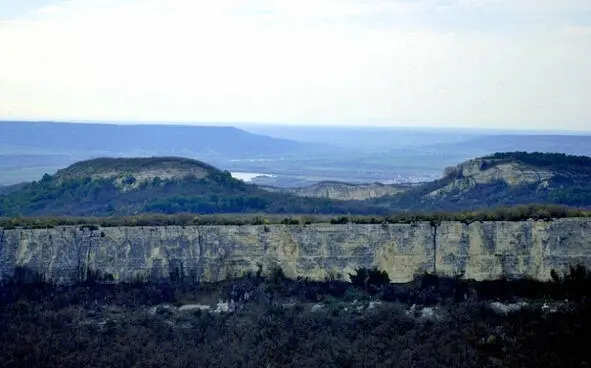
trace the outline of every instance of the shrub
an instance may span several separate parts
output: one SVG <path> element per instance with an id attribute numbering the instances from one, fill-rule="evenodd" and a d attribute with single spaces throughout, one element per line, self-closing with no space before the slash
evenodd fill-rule
<path id="1" fill-rule="evenodd" d="M 555 270 L 551 270 L 551 277 L 555 285 L 555 293 L 558 298 L 566 298 L 574 300 L 585 300 L 587 296 L 591 293 L 591 272 L 584 265 L 578 265 L 574 267 L 572 265 L 567 273 L 563 276 L 558 275 Z"/>
<path id="2" fill-rule="evenodd" d="M 386 285 L 390 283 L 389 277 L 386 271 L 380 271 L 375 267 L 371 269 L 365 268 L 361 268 L 357 269 L 355 274 L 349 274 L 350 279 L 352 284 L 357 287 L 365 289 L 367 291 L 376 291 Z"/>
<path id="3" fill-rule="evenodd" d="M 298 225 L 300 224 L 300 220 L 292 218 L 283 218 L 285 219 L 281 220 L 281 224 L 288 225 Z"/>
<path id="4" fill-rule="evenodd" d="M 281 284 L 287 280 L 287 277 L 284 272 L 280 266 L 276 266 L 272 268 L 272 269 L 269 276 L 269 280 L 273 283 L 277 285 Z"/>
<path id="5" fill-rule="evenodd" d="M 80 231 L 84 231 L 86 230 L 91 231 L 95 231 L 99 230 L 99 226 L 97 225 L 84 225 L 80 227 Z"/>
<path id="6" fill-rule="evenodd" d="M 330 221 L 331 224 L 345 224 L 349 223 L 349 218 L 346 216 L 341 216 L 337 218 L 332 218 Z"/>

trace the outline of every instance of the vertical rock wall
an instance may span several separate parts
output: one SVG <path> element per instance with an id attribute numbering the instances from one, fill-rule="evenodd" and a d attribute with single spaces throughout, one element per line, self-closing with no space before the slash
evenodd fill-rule
<path id="1" fill-rule="evenodd" d="M 0 229 L 0 277 L 12 276 L 17 268 L 25 268 L 42 274 L 46 279 L 62 282 L 71 282 L 85 277 L 89 270 L 107 273 L 119 281 L 140 278 L 165 278 L 182 273 L 186 277 L 206 281 L 215 281 L 256 271 L 261 264 L 264 271 L 279 265 L 289 277 L 303 276 L 318 279 L 334 276 L 344 279 L 357 268 L 375 266 L 388 272 L 393 281 L 409 281 L 415 274 L 427 271 L 447 275 L 458 275 L 479 280 L 508 276 L 548 279 L 552 268 L 562 273 L 570 265 L 583 264 L 591 268 L 591 219 L 579 218 L 548 221 L 494 222 L 475 222 L 468 225 L 460 222 L 369 225 L 340 225 L 318 224 L 299 226 L 273 225 L 259 226 L 116 227 L 92 230 L 75 227 L 58 227 L 50 229 Z"/>

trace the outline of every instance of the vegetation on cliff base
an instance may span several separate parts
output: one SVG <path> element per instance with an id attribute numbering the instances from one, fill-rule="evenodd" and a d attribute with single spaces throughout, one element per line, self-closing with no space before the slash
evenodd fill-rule
<path id="1" fill-rule="evenodd" d="M 366 291 L 374 293 L 378 291 L 390 283 L 389 277 L 386 271 L 379 270 L 375 267 L 371 269 L 361 268 L 356 270 L 355 274 L 349 274 L 349 277 L 353 286 L 362 288 Z"/>
<path id="2" fill-rule="evenodd" d="M 85 217 L 68 217 L 64 216 L 46 217 L 0 217 L 0 228 L 8 229 L 17 227 L 28 228 L 50 228 L 58 226 L 84 226 L 93 225 L 97 227 L 136 226 L 183 226 L 206 225 L 266 225 L 270 224 L 293 225 L 326 224 L 381 224 L 410 223 L 422 221 L 459 221 L 467 224 L 476 221 L 521 221 L 530 219 L 537 220 L 548 220 L 573 217 L 591 217 L 591 211 L 561 206 L 545 205 L 520 205 L 522 206 L 501 207 L 483 211 L 415 213 L 411 212 L 394 214 L 386 216 L 372 215 L 350 215 L 334 217 L 329 215 L 297 214 L 290 215 L 257 213 L 253 214 L 211 214 L 199 215 L 188 213 L 181 213 L 172 215 L 156 214 L 151 213 L 129 216 Z"/>

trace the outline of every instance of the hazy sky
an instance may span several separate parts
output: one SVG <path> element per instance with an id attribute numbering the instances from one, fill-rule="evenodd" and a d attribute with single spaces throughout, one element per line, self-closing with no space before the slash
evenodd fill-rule
<path id="1" fill-rule="evenodd" d="M 0 119 L 24 119 L 205 122 L 249 122 L 447 126 L 591 130 L 591 0 L 191 0 L 0 0 Z"/>

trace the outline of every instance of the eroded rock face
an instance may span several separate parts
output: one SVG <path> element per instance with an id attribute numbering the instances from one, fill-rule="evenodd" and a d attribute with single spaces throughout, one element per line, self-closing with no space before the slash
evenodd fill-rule
<path id="1" fill-rule="evenodd" d="M 112 275 L 115 280 L 185 277 L 203 281 L 216 281 L 257 271 L 259 263 L 266 272 L 278 264 L 289 277 L 303 276 L 321 280 L 330 275 L 345 279 L 359 267 L 377 267 L 388 272 L 393 281 L 408 281 L 416 274 L 426 271 L 449 275 L 458 275 L 479 280 L 497 278 L 501 276 L 549 279 L 551 270 L 564 271 L 571 265 L 581 264 L 591 267 L 591 219 L 581 218 L 550 221 L 496 222 L 475 222 L 468 225 L 460 222 L 444 222 L 436 226 L 429 223 L 374 225 L 340 225 L 318 224 L 302 226 L 271 225 L 263 226 L 211 226 L 129 227 L 102 228 L 94 231 L 73 227 L 27 230 L 0 230 L 0 277 L 12 276 L 19 266 L 40 273 L 47 279 L 59 282 L 70 282 L 96 271 Z"/>
<path id="2" fill-rule="evenodd" d="M 444 177 L 453 177 L 454 179 L 447 185 L 430 193 L 428 197 L 439 197 L 455 191 L 465 191 L 479 184 L 490 184 L 496 182 L 503 182 L 510 186 L 514 186 L 525 184 L 540 183 L 542 186 L 547 185 L 547 181 L 555 175 L 552 171 L 529 166 L 515 162 L 496 163 L 496 160 L 479 158 L 470 160 L 453 167 L 446 168 L 444 172 Z"/>
<path id="3" fill-rule="evenodd" d="M 324 182 L 306 187 L 286 189 L 282 191 L 305 197 L 311 197 L 332 199 L 341 200 L 366 200 L 385 196 L 398 194 L 408 190 L 409 185 L 389 185 L 377 183 L 361 184 L 353 184 L 334 182 Z"/>

